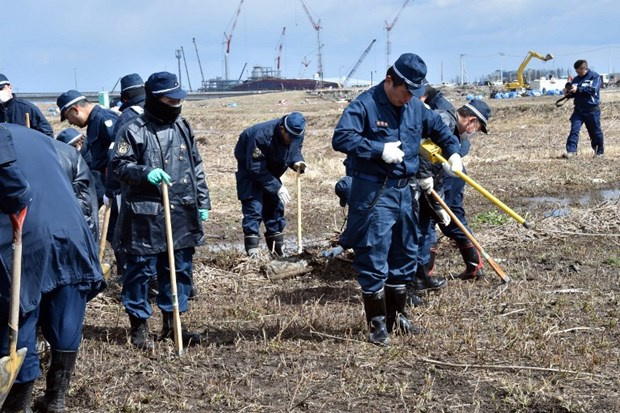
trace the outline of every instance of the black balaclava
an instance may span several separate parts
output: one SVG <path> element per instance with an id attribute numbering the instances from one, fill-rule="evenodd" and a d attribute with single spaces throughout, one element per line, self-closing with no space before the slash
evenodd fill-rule
<path id="1" fill-rule="evenodd" d="M 125 109 L 131 106 L 135 105 L 144 106 L 145 95 L 145 91 L 144 87 L 138 87 L 136 88 L 132 88 L 125 91 L 121 93 L 121 99 L 123 103 L 120 108 L 121 113 Z"/>
<path id="2" fill-rule="evenodd" d="M 160 101 L 157 96 L 153 95 L 147 86 L 145 89 L 146 93 L 145 105 L 144 108 L 147 112 L 158 120 L 162 124 L 168 124 L 173 123 L 177 119 L 181 112 L 183 106 L 174 107 Z"/>

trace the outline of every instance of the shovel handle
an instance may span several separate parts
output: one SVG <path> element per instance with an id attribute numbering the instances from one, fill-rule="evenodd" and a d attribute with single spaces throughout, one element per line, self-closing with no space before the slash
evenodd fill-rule
<path id="1" fill-rule="evenodd" d="M 301 190 L 301 173 L 299 169 L 296 174 L 297 198 L 297 232 L 298 254 L 300 254 L 303 252 L 302 235 L 302 213 Z"/>
<path id="2" fill-rule="evenodd" d="M 16 351 L 19 323 L 20 294 L 21 284 L 21 272 L 22 250 L 22 235 L 23 225 L 27 212 L 27 207 L 16 213 L 10 215 L 13 233 L 13 253 L 11 291 L 10 297 L 9 320 L 8 326 L 9 328 L 9 355 L 15 355 Z"/>
<path id="3" fill-rule="evenodd" d="M 98 257 L 100 265 L 104 264 L 103 263 L 103 259 L 105 250 L 106 242 L 106 238 L 108 230 L 110 217 L 111 213 L 111 209 L 110 205 L 105 205 L 104 213 L 104 217 L 102 231 L 100 236 L 99 249 L 99 253 Z M 109 202 L 114 202 L 112 198 Z"/>

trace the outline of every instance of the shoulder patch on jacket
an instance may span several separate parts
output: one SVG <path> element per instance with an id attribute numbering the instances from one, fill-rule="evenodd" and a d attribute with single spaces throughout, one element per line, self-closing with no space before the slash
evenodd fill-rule
<path id="1" fill-rule="evenodd" d="M 113 126 L 114 123 L 113 120 L 109 119 L 104 121 L 105 126 L 109 128 Z"/>
<path id="2" fill-rule="evenodd" d="M 262 152 L 261 151 L 258 147 L 255 147 L 253 151 L 252 157 L 255 159 L 256 159 L 262 156 Z"/>

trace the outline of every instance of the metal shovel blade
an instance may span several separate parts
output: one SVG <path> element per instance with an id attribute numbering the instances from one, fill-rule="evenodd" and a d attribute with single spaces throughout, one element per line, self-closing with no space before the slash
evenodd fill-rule
<path id="1" fill-rule="evenodd" d="M 2 406 L 8 394 L 22 365 L 28 349 L 24 347 L 11 354 L 0 359 L 0 406 Z"/>

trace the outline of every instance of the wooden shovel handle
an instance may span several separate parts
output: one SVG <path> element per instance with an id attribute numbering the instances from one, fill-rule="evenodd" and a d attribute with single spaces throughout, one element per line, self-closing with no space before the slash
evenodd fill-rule
<path id="1" fill-rule="evenodd" d="M 16 354 L 16 350 L 18 334 L 19 322 L 20 295 L 21 285 L 21 272 L 22 250 L 22 235 L 23 225 L 27 212 L 27 208 L 23 208 L 19 213 L 10 214 L 10 218 L 13 231 L 13 253 L 11 289 L 9 315 L 9 353 L 12 357 Z"/>

